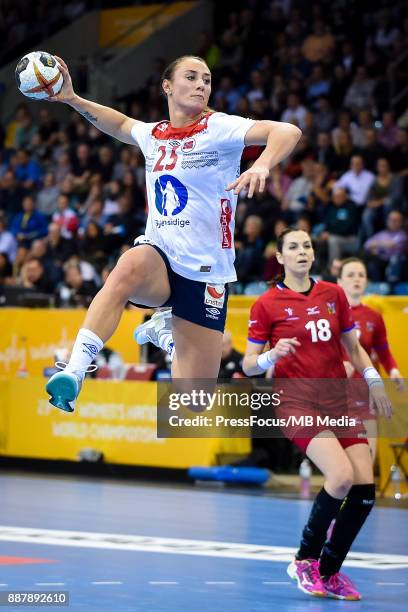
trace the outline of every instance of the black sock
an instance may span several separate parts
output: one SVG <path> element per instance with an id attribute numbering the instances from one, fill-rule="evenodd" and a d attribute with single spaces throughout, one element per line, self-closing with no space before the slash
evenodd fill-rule
<path id="1" fill-rule="evenodd" d="M 302 532 L 302 538 L 296 559 L 319 559 L 323 545 L 326 539 L 326 534 L 331 522 L 338 513 L 343 500 L 334 498 L 322 488 L 315 499 L 308 521 Z"/>
<path id="2" fill-rule="evenodd" d="M 353 485 L 336 519 L 336 522 L 330 540 L 325 543 L 322 552 L 320 560 L 320 572 L 322 576 L 327 577 L 332 575 L 338 572 L 351 547 L 354 540 L 361 529 L 371 510 L 375 502 L 375 484 L 362 484 L 360 485 Z"/>

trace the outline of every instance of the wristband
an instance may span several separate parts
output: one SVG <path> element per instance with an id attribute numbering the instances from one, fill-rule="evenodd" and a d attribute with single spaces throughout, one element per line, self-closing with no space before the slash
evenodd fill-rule
<path id="1" fill-rule="evenodd" d="M 257 361 L 257 365 L 264 371 L 268 370 L 271 367 L 275 365 L 275 360 L 273 360 L 270 356 L 270 351 L 267 351 L 258 356 Z"/>
<path id="2" fill-rule="evenodd" d="M 374 367 L 371 366 L 364 369 L 362 374 L 367 383 L 369 387 L 375 384 L 380 384 L 384 385 L 384 384 L 381 377 L 379 373 Z"/>

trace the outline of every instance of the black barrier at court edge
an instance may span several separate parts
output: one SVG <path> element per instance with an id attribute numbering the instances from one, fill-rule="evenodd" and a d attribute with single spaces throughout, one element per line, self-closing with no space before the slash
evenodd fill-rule
<path id="1" fill-rule="evenodd" d="M 391 403 L 392 415 L 387 417 L 379 415 L 370 401 L 370 391 L 364 379 L 252 379 L 247 378 L 227 381 L 177 379 L 157 383 L 157 437 L 162 438 L 309 438 L 318 434 L 330 436 L 334 434 L 339 438 L 383 437 L 387 438 L 408 437 L 408 380 L 403 390 L 397 388 L 394 382 L 388 379 L 384 379 L 384 390 Z M 374 388 L 371 400 L 377 392 Z"/>

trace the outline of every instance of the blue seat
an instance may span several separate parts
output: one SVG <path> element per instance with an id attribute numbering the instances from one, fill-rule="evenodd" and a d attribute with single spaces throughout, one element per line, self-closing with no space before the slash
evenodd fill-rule
<path id="1" fill-rule="evenodd" d="M 388 283 L 384 282 L 369 282 L 366 290 L 366 294 L 383 295 L 389 295 L 390 291 L 390 286 Z"/>
<path id="2" fill-rule="evenodd" d="M 245 286 L 243 294 L 249 296 L 260 295 L 264 293 L 267 289 L 268 287 L 266 283 L 262 281 L 254 281 L 256 282 L 251 282 L 249 283 Z"/>
<path id="3" fill-rule="evenodd" d="M 408 295 L 408 282 L 399 282 L 401 283 L 397 283 L 394 287 L 394 292 L 392 292 L 396 295 Z"/>

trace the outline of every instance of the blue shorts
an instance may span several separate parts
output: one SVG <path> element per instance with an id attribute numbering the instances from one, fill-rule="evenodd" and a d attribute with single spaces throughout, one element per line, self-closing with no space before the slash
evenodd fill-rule
<path id="1" fill-rule="evenodd" d="M 173 271 L 166 255 L 160 248 L 153 244 L 149 244 L 160 254 L 166 266 L 171 291 L 169 299 L 159 307 L 172 307 L 173 314 L 183 319 L 207 328 L 224 333 L 226 317 L 228 297 L 228 285 L 219 285 L 192 280 L 186 278 Z M 151 307 L 132 302 L 130 303 L 142 308 L 149 308 Z M 133 248 L 139 246 L 137 243 Z"/>

